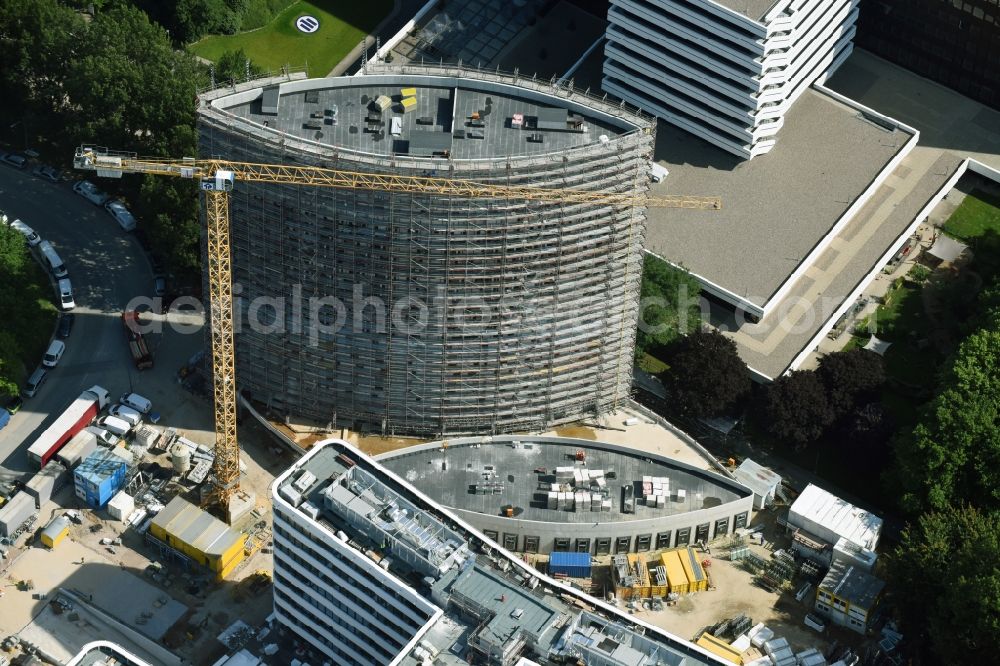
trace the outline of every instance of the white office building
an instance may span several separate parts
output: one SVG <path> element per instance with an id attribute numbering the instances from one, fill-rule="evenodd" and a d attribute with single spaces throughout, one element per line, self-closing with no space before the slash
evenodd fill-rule
<path id="1" fill-rule="evenodd" d="M 274 614 L 279 623 L 310 649 L 300 658 L 307 663 L 333 663 L 339 666 L 420 666 L 428 664 L 487 663 L 499 666 L 533 663 L 545 666 L 581 662 L 611 666 L 720 666 L 725 663 L 700 647 L 644 623 L 575 589 L 542 575 L 418 491 L 413 486 L 345 442 L 330 439 L 316 446 L 273 483 L 274 531 Z"/>
<path id="2" fill-rule="evenodd" d="M 609 11 L 603 89 L 732 153 L 748 159 L 768 152 L 779 138 L 784 116 L 797 97 L 814 81 L 824 81 L 851 54 L 859 0 L 612 0 Z"/>

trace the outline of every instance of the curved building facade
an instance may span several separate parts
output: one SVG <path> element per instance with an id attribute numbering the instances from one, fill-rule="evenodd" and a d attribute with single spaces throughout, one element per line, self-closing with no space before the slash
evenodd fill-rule
<path id="1" fill-rule="evenodd" d="M 652 551 L 712 541 L 749 525 L 753 509 L 753 491 L 732 479 L 666 457 L 609 443 L 569 438 L 506 436 L 457 438 L 410 447 L 377 456 L 378 461 L 510 551 L 527 552 L 577 551 L 600 555 Z"/>
<path id="2" fill-rule="evenodd" d="M 627 204 L 605 205 L 238 182 L 231 196 L 234 290 L 238 296 L 237 371 L 240 388 L 275 411 L 306 417 L 328 425 L 390 434 L 487 433 L 539 428 L 612 409 L 629 395 L 645 226 L 645 208 Z M 495 184 L 645 193 L 655 129 L 649 119 L 577 91 L 530 79 L 460 69 L 381 65 L 355 77 L 271 80 L 203 94 L 199 102 L 200 154 L 238 161 L 309 165 L 384 175 L 433 176 Z"/>

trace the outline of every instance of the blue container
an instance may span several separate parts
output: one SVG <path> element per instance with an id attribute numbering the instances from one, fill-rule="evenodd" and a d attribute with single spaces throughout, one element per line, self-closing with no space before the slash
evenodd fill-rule
<path id="1" fill-rule="evenodd" d="M 549 565 L 549 575 L 555 575 L 559 574 L 575 578 L 589 578 L 591 575 L 591 557 L 589 553 L 575 552 L 552 552 L 550 556 Z"/>
<path id="2" fill-rule="evenodd" d="M 74 472 L 75 494 L 90 506 L 96 508 L 103 508 L 124 484 L 127 468 L 125 461 L 107 449 L 99 449 L 91 454 L 81 462 Z"/>

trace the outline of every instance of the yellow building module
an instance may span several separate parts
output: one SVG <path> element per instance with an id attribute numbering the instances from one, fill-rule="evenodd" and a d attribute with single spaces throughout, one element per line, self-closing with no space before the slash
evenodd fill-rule
<path id="1" fill-rule="evenodd" d="M 245 536 L 191 503 L 177 496 L 154 517 L 148 530 L 151 535 L 199 563 L 216 574 L 217 579 L 224 579 L 244 558 Z"/>
<path id="2" fill-rule="evenodd" d="M 661 560 L 662 566 L 666 569 L 669 592 L 679 594 L 686 594 L 691 591 L 688 578 L 679 556 L 683 549 L 679 550 L 671 550 L 666 552 L 661 555 Z"/>

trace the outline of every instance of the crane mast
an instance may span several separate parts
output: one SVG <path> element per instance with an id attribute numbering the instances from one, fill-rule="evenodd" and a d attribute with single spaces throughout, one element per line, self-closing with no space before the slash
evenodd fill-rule
<path id="1" fill-rule="evenodd" d="M 239 487 L 239 451 L 236 420 L 237 411 L 229 206 L 229 195 L 236 181 L 311 186 L 399 193 L 430 194 L 471 198 L 495 198 L 576 204 L 621 205 L 707 210 L 719 210 L 721 206 L 720 198 L 676 195 L 654 197 L 628 192 L 609 192 L 499 185 L 439 177 L 368 173 L 317 167 L 251 163 L 214 159 L 140 159 L 131 153 L 115 152 L 92 146 L 82 146 L 75 153 L 74 168 L 96 172 L 97 176 L 119 178 L 126 173 L 148 174 L 199 180 L 205 196 L 207 263 L 210 302 L 209 309 L 216 445 L 210 489 L 203 496 L 204 504 L 227 519 L 230 500 Z"/>

